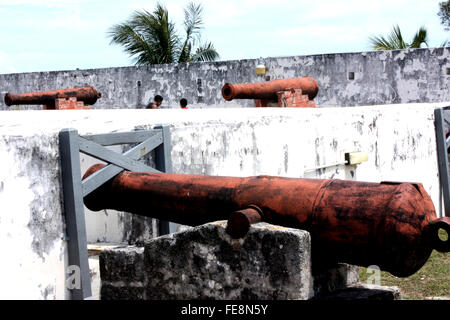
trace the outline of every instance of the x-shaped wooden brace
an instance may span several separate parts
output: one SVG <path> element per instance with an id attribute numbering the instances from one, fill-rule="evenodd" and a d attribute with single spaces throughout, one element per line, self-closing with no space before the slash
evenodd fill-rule
<path id="1" fill-rule="evenodd" d="M 162 133 L 159 129 L 158 131 L 148 131 L 144 133 L 138 134 L 136 132 L 122 133 L 111 139 L 111 135 L 91 135 L 79 137 L 79 145 L 80 151 L 86 154 L 109 163 L 109 164 L 82 181 L 82 186 L 83 198 L 90 193 L 123 170 L 147 172 L 162 172 L 137 161 L 139 159 L 163 143 L 163 137 Z M 138 143 L 144 139 L 146 140 L 121 155 L 103 146 L 106 146 L 129 143 Z"/>

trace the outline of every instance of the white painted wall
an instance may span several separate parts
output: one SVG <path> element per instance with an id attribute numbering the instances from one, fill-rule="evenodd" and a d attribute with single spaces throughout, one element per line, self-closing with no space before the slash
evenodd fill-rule
<path id="1" fill-rule="evenodd" d="M 0 251 L 2 255 L 2 261 L 0 265 L 0 299 L 64 299 L 66 295 L 64 283 L 65 279 L 64 266 L 67 260 L 65 243 L 63 239 L 63 220 L 60 195 L 61 190 L 59 178 L 58 142 L 53 134 L 39 134 L 39 130 L 30 136 L 25 136 L 2 130 L 0 142 Z M 4 123 L 2 118 L 2 129 Z"/>
<path id="2" fill-rule="evenodd" d="M 0 298 L 51 299 L 64 299 L 68 296 L 64 286 L 64 271 L 67 265 L 59 160 L 58 132 L 64 128 L 76 128 L 80 134 L 90 134 L 133 130 L 137 125 L 151 128 L 164 123 L 171 126 L 173 172 L 215 175 L 247 176 L 264 174 L 291 177 L 352 179 L 377 182 L 385 180 L 421 182 L 439 209 L 439 186 L 433 109 L 450 103 L 426 104 L 393 105 L 339 108 L 293 109 L 261 108 L 134 110 L 129 109 L 62 111 L 17 111 L 3 112 L 0 121 L 0 245 L 3 258 L 0 267 Z M 94 216 L 86 211 L 89 240 L 100 238 L 104 241 L 116 241 L 123 232 L 119 219 L 112 213 L 99 213 Z M 343 161 L 343 153 L 360 150 L 369 154 L 369 161 L 355 167 L 337 166 L 319 171 L 305 173 L 305 169 Z M 92 163 L 87 160 L 82 160 L 82 172 Z M 105 232 L 104 224 L 109 226 Z"/>

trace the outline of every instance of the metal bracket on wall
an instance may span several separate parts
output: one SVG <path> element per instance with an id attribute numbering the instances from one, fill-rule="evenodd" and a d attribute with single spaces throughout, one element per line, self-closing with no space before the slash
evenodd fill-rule
<path id="1" fill-rule="evenodd" d="M 450 106 L 442 108 L 437 108 L 434 110 L 435 120 L 435 125 L 437 148 L 438 163 L 440 184 L 440 191 L 442 194 L 444 205 L 444 213 L 442 216 L 450 217 L 450 200 L 449 167 L 449 155 L 447 150 L 450 146 L 450 141 L 448 142 L 446 137 L 445 116 L 444 112 L 446 111 L 450 112 Z"/>
<path id="2" fill-rule="evenodd" d="M 92 295 L 88 259 L 88 253 L 83 198 L 90 193 L 123 170 L 147 172 L 171 172 L 170 143 L 170 129 L 166 126 L 159 126 L 152 130 L 102 134 L 79 136 L 76 129 L 64 129 L 60 131 L 59 136 L 63 191 L 69 262 L 69 266 L 78 266 L 80 273 L 80 286 L 70 290 L 72 300 L 90 299 Z M 106 162 L 106 166 L 83 181 L 81 179 L 80 152 Z M 137 144 L 137 145 L 123 154 L 119 154 L 105 147 L 122 144 Z M 155 150 L 155 168 L 146 165 L 138 160 L 153 150 Z M 159 235 L 169 234 L 169 222 L 159 220 Z"/>

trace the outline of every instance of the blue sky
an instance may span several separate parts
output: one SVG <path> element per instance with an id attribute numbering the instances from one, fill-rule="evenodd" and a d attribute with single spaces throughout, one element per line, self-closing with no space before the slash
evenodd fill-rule
<path id="1" fill-rule="evenodd" d="M 450 32 L 444 30 L 437 15 L 439 0 L 340 0 L 293 1 L 289 0 L 246 0 L 200 1 L 204 9 L 204 29 L 202 35 L 203 40 L 211 41 L 221 56 L 220 60 L 228 60 L 348 52 L 370 51 L 369 36 L 389 33 L 394 25 L 399 25 L 405 38 L 410 40 L 421 25 L 429 30 L 429 47 L 440 46 L 446 39 L 450 39 Z M 132 60 L 119 46 L 111 44 L 106 32 L 112 25 L 127 20 L 134 10 L 145 9 L 153 12 L 157 1 L 125 0 L 0 0 L 0 73 L 65 70 L 128 66 L 133 65 Z M 183 10 L 189 0 L 162 0 L 159 2 L 167 7 L 170 19 L 176 24 L 179 34 L 182 35 Z"/>

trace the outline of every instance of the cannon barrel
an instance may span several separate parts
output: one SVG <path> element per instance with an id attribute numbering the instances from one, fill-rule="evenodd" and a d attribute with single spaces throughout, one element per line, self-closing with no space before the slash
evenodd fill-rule
<path id="1" fill-rule="evenodd" d="M 265 82 L 261 82 L 237 84 L 227 83 L 222 87 L 222 95 L 226 101 L 230 101 L 234 99 L 263 99 L 276 101 L 278 99 L 277 92 L 284 91 L 288 91 L 292 89 L 301 89 L 303 94 L 307 94 L 310 100 L 314 99 L 318 92 L 318 82 L 312 77 L 306 77 L 274 80 Z"/>
<path id="2" fill-rule="evenodd" d="M 262 221 L 277 225 L 306 230 L 310 232 L 312 247 L 312 263 L 317 267 L 339 262 L 363 266 L 375 265 L 399 277 L 409 276 L 421 268 L 434 249 L 444 252 L 450 251 L 449 240 L 441 240 L 438 235 L 438 229 L 443 229 L 450 235 L 450 218 L 437 219 L 433 203 L 421 184 L 405 183 L 378 183 L 336 180 L 288 178 L 267 176 L 245 177 L 226 177 L 180 174 L 134 172 L 124 171 L 84 198 L 85 205 L 92 210 L 114 209 L 118 210 L 192 226 L 219 220 L 227 220 L 233 212 L 251 207 L 258 208 Z M 91 167 L 84 175 L 83 180 L 102 168 L 102 163 Z"/>
<path id="3" fill-rule="evenodd" d="M 93 105 L 101 95 L 94 87 L 89 86 L 87 87 L 51 90 L 53 91 L 34 92 L 19 94 L 15 94 L 7 93 L 4 98 L 5 103 L 7 106 L 16 105 L 35 105 L 42 104 L 51 106 L 55 104 L 55 100 L 59 98 L 63 98 L 67 99 L 72 97 L 76 97 L 78 101 L 82 101 L 88 105 Z"/>

